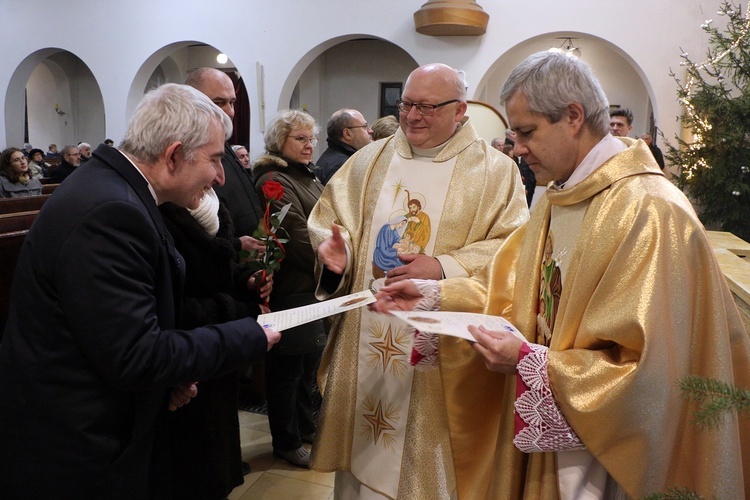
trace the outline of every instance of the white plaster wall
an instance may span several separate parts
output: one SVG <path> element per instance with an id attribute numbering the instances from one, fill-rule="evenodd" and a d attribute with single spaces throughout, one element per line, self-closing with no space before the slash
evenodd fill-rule
<path id="1" fill-rule="evenodd" d="M 429 37 L 415 33 L 412 16 L 425 0 L 278 0 L 272 3 L 264 0 L 131 0 L 104 4 L 94 0 L 68 0 L 63 7 L 59 0 L 4 0 L 0 4 L 0 30 L 3 48 L 0 52 L 0 90 L 6 118 L 0 123 L 0 135 L 9 145 L 22 142 L 22 107 L 14 100 L 36 65 L 25 64 L 31 54 L 53 46 L 76 54 L 91 71 L 101 91 L 105 118 L 105 135 L 119 141 L 136 100 L 130 88 L 138 80 L 141 92 L 156 67 L 165 56 L 153 57 L 164 48 L 183 41 L 205 42 L 227 53 L 247 83 L 254 117 L 259 103 L 255 75 L 256 61 L 264 65 L 264 98 L 267 120 L 290 102 L 295 85 L 309 63 L 328 48 L 344 40 L 364 36 L 384 39 L 401 47 L 420 64 L 440 61 L 468 71 L 471 97 L 480 91 L 477 87 L 505 52 L 541 34 L 580 33 L 606 40 L 617 54 L 634 63 L 653 99 L 657 123 L 670 138 L 677 130 L 675 119 L 680 111 L 675 98 L 675 86 L 668 74 L 670 68 L 678 69 L 680 49 L 695 55 L 704 53 L 708 41 L 698 27 L 707 17 L 717 19 L 718 0 L 632 0 L 627 4 L 597 0 L 581 0 L 565 3 L 553 0 L 518 3 L 478 0 L 491 17 L 487 34 L 481 37 Z M 85 27 L 79 21 L 74 29 L 66 29 L 64 24 L 29 33 L 28 26 L 49 19 L 60 19 L 78 12 L 85 12 Z M 251 154 L 256 157 L 262 149 L 262 136 L 257 119 L 252 121 Z"/>

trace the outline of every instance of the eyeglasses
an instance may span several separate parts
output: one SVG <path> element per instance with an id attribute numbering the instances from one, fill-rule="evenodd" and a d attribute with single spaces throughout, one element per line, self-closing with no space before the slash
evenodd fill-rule
<path id="1" fill-rule="evenodd" d="M 343 128 L 349 129 L 360 128 L 370 129 L 368 128 L 370 128 L 368 123 L 363 124 L 365 125 L 349 126 Z"/>
<path id="2" fill-rule="evenodd" d="M 308 142 L 314 147 L 318 144 L 318 139 L 314 137 L 310 138 L 302 136 L 291 137 L 293 139 L 300 143 L 304 145 Z"/>
<path id="3" fill-rule="evenodd" d="M 456 102 L 461 102 L 457 99 L 450 100 L 437 104 L 424 104 L 405 101 L 399 99 L 396 103 L 399 110 L 404 113 L 408 113 L 415 106 L 420 115 L 425 116 L 432 116 L 437 108 Z"/>
<path id="4" fill-rule="evenodd" d="M 18 157 L 12 160 L 10 160 L 10 163 L 20 163 L 25 162 L 28 160 L 23 156 L 19 157 Z"/>

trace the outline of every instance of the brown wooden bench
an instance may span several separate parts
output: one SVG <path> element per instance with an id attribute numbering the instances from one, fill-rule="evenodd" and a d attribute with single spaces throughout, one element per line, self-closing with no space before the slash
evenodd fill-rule
<path id="1" fill-rule="evenodd" d="M 28 229 L 23 230 L 0 233 L 0 340 L 1 343 L 8 315 L 10 296 L 13 278 L 16 266 L 26 234 L 28 233 Z"/>
<path id="2" fill-rule="evenodd" d="M 14 273 L 24 240 L 39 210 L 29 210 L 4 214 L 0 214 L 0 341 L 1 341 L 8 315 L 10 295 Z"/>
<path id="3" fill-rule="evenodd" d="M 42 185 L 42 193 L 43 195 L 47 195 L 52 194 L 56 188 L 61 184 L 58 183 L 47 183 Z"/>
<path id="4" fill-rule="evenodd" d="M 45 201 L 50 197 L 47 193 L 39 196 L 8 198 L 0 198 L 0 214 L 7 214 L 17 212 L 40 210 Z"/>
<path id="5" fill-rule="evenodd" d="M 27 211 L 4 214 L 0 214 L 0 234 L 26 230 L 28 230 L 33 222 L 39 211 L 37 210 L 30 210 L 32 211 Z"/>

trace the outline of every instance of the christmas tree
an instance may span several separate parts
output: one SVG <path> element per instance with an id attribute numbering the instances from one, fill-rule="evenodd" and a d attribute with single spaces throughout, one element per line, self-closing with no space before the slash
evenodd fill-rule
<path id="1" fill-rule="evenodd" d="M 742 11 L 742 7 L 729 1 L 724 1 L 716 14 L 726 20 L 726 26 L 718 29 L 709 18 L 700 28 L 709 35 L 709 48 L 705 62 L 696 62 L 686 53 L 681 53 L 682 65 L 688 73 L 682 82 L 673 72 L 678 85 L 678 98 L 685 108 L 683 122 L 693 135 L 691 139 L 676 138 L 677 147 L 668 144 L 666 158 L 680 169 L 679 183 L 697 204 L 700 217 L 706 226 L 717 227 L 750 241 L 750 20 Z"/>

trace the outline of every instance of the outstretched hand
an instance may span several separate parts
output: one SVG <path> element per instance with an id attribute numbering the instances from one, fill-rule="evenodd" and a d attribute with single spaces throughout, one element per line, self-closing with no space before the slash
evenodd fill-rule
<path id="1" fill-rule="evenodd" d="M 412 279 L 429 279 L 438 280 L 442 278 L 442 267 L 437 258 L 421 254 L 398 254 L 399 259 L 406 264 L 390 270 L 386 273 L 385 285 L 389 285 L 403 280 Z"/>
<path id="2" fill-rule="evenodd" d="M 331 271 L 337 274 L 343 274 L 346 267 L 346 244 L 338 225 L 332 225 L 332 236 L 325 240 L 318 248 L 318 255 L 320 262 L 324 265 Z"/>
<path id="3" fill-rule="evenodd" d="M 519 338 L 509 332 L 491 331 L 482 326 L 469 326 L 469 331 L 476 340 L 472 347 L 476 351 L 484 358 L 486 366 L 488 370 L 507 374 L 511 374 L 515 373 L 521 348 L 524 342 Z"/>
<path id="4" fill-rule="evenodd" d="M 280 341 L 281 337 L 281 333 L 278 331 L 269 328 L 263 327 L 265 333 L 267 338 L 267 350 L 270 350 L 276 343 Z"/>
<path id="5" fill-rule="evenodd" d="M 381 287 L 375 297 L 377 299 L 375 303 L 370 304 L 369 308 L 376 312 L 387 313 L 393 310 L 401 310 L 405 311 L 412 310 L 423 296 L 417 289 L 412 280 L 402 280 L 395 283 Z"/>

